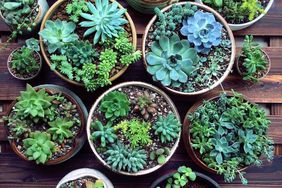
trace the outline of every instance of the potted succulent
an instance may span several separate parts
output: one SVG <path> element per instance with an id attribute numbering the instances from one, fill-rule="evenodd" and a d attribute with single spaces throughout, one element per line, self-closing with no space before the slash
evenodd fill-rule
<path id="1" fill-rule="evenodd" d="M 157 9 L 156 14 L 147 26 L 144 35 L 142 47 L 143 58 L 147 71 L 153 78 L 153 80 L 157 81 L 168 90 L 176 94 L 185 95 L 195 95 L 204 93 L 218 86 L 228 75 L 233 65 L 235 57 L 235 47 L 234 38 L 232 32 L 223 18 L 216 12 L 207 6 L 192 2 L 182 2 L 171 5 L 165 8 L 161 11 Z"/>
<path id="2" fill-rule="evenodd" d="M 244 1 L 230 0 L 226 1 L 220 0 L 195 0 L 196 2 L 203 3 L 211 7 L 217 11 L 226 19 L 229 24 L 230 28 L 234 31 L 244 29 L 254 24 L 258 21 L 265 16 L 272 6 L 274 2 L 274 0 L 242 0 Z"/>
<path id="3" fill-rule="evenodd" d="M 73 171 L 64 176 L 57 185 L 56 188 L 75 188 L 79 187 L 92 188 L 113 188 L 113 186 L 111 182 L 105 175 L 98 171 L 94 169 L 85 168 L 81 168 Z"/>
<path id="4" fill-rule="evenodd" d="M 220 188 L 220 186 L 213 180 L 209 177 L 201 173 L 197 172 L 193 172 L 191 168 L 185 166 L 181 166 L 176 170 L 168 173 L 162 176 L 153 182 L 150 188 L 170 188 L 191 187 L 203 187 L 216 188 Z"/>
<path id="5" fill-rule="evenodd" d="M 39 25 L 39 24 L 43 18 L 49 7 L 47 1 L 45 0 L 2 0 L 0 3 L 0 17 L 11 27 L 12 31 L 12 33 L 8 41 L 8 42 L 17 37 L 18 34 L 28 33 L 30 32 Z"/>
<path id="6" fill-rule="evenodd" d="M 238 174 L 243 184 L 247 184 L 249 182 L 244 177 L 245 172 L 242 171 L 250 165 L 260 165 L 261 163 L 260 157 L 264 155 L 268 160 L 272 160 L 273 156 L 273 140 L 267 136 L 270 120 L 267 118 L 264 110 L 260 108 L 256 104 L 249 102 L 249 100 L 241 94 L 234 92 L 223 93 L 208 97 L 192 106 L 189 110 L 185 118 L 183 128 L 183 138 L 186 150 L 192 158 L 194 162 L 207 171 L 212 173 L 216 173 L 223 176 L 226 182 L 232 182 Z"/>
<path id="7" fill-rule="evenodd" d="M 116 79 L 126 71 L 128 65 L 138 60 L 141 56 L 141 51 L 135 51 L 137 39 L 135 27 L 132 20 L 126 10 L 118 2 L 111 0 L 75 0 L 69 1 L 63 0 L 59 0 L 52 6 L 46 15 L 41 25 L 40 38 L 40 43 L 44 59 L 54 72 L 62 78 L 70 83 L 86 87 L 87 91 L 93 91 L 98 88 L 110 85 L 112 81 Z"/>
<path id="8" fill-rule="evenodd" d="M 87 114 L 87 111 L 81 100 L 72 92 L 60 86 L 52 85 L 44 85 L 34 88 L 29 85 L 28 84 L 26 90 L 21 92 L 20 96 L 9 107 L 8 114 L 5 118 L 5 125 L 7 136 L 13 151 L 21 158 L 27 161 L 33 161 L 37 164 L 41 164 L 52 165 L 61 163 L 70 158 L 80 150 L 84 143 L 86 137 L 85 132 L 85 126 Z"/>
<path id="9" fill-rule="evenodd" d="M 93 152 L 101 163 L 115 172 L 126 175 L 135 176 L 147 174 L 152 172 L 158 169 L 168 161 L 175 151 L 179 143 L 181 130 L 180 118 L 177 110 L 173 103 L 165 93 L 152 85 L 140 82 L 127 82 L 114 86 L 100 96 L 91 108 L 87 124 L 87 134 L 89 143 Z"/>
<path id="10" fill-rule="evenodd" d="M 9 56 L 7 62 L 7 66 L 9 71 L 12 76 L 18 79 L 23 80 L 29 80 L 35 78 L 39 73 L 41 69 L 42 65 L 42 61 L 41 56 L 39 52 L 40 51 L 39 44 L 38 40 L 32 38 L 27 40 L 26 39 L 26 43 L 23 47 L 15 49 Z"/>
<path id="11" fill-rule="evenodd" d="M 179 1 L 177 0 L 126 0 L 128 4 L 134 8 L 136 10 L 144 14 L 154 14 L 154 10 L 156 7 L 163 8 L 170 4 L 177 2 Z"/>
<path id="12" fill-rule="evenodd" d="M 236 65 L 238 73 L 242 76 L 244 80 L 246 80 L 257 83 L 257 82 L 263 78 L 269 73 L 271 66 L 271 61 L 269 57 L 265 51 L 261 48 L 259 44 L 254 41 L 253 36 L 248 36 L 248 34 L 245 38 L 243 45 L 242 51 L 239 56 L 236 62 Z"/>

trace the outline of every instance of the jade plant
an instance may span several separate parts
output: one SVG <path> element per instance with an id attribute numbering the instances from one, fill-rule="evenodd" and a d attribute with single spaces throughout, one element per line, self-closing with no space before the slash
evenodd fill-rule
<path id="1" fill-rule="evenodd" d="M 99 158 L 109 167 L 113 170 L 122 173 L 138 173 L 163 164 L 167 162 L 169 158 L 175 150 L 175 146 L 179 140 L 181 128 L 181 124 L 178 117 L 173 108 L 169 103 L 167 98 L 154 90 L 146 87 L 131 85 L 119 88 L 108 92 L 94 105 L 94 109 L 90 115 L 91 119 L 89 129 L 89 141 L 92 149 L 95 148 L 95 154 L 100 156 Z"/>
<path id="2" fill-rule="evenodd" d="M 53 89 L 38 88 L 36 89 L 29 85 L 28 84 L 26 90 L 21 92 L 8 116 L 4 118 L 7 126 L 7 134 L 13 146 L 29 160 L 34 161 L 38 164 L 44 164 L 52 160 L 58 159 L 58 160 L 74 148 L 76 141 L 75 139 L 79 134 L 81 127 L 81 121 L 78 107 L 72 101 L 67 98 L 65 94 Z"/>
<path id="3" fill-rule="evenodd" d="M 118 77 L 131 64 L 137 61 L 141 58 L 141 52 L 135 49 L 133 28 L 128 27 L 130 25 L 125 14 L 127 10 L 120 6 L 117 2 L 111 2 L 108 0 L 87 1 L 81 0 L 72 0 L 67 2 L 66 8 L 60 11 L 60 19 L 51 19 L 46 21 L 43 29 L 39 33 L 44 42 L 44 48 L 49 52 L 43 51 L 46 55 L 45 57 L 50 64 L 51 70 L 55 71 L 66 79 L 72 81 L 72 83 L 80 84 L 84 85 L 87 91 L 94 91 L 99 88 L 111 85 L 112 81 Z M 55 12 L 54 17 L 59 13 Z"/>
<path id="4" fill-rule="evenodd" d="M 209 167 L 217 171 L 217 173 L 224 176 L 225 181 L 232 182 L 238 174 L 243 184 L 247 184 L 248 180 L 243 177 L 244 172 L 239 171 L 243 168 L 252 165 L 261 165 L 261 160 L 260 158 L 263 154 L 268 160 L 272 160 L 273 156 L 273 140 L 267 136 L 267 134 L 270 123 L 263 109 L 259 108 L 258 105 L 246 101 L 241 94 L 234 92 L 232 97 L 224 93 L 214 100 L 206 101 L 193 112 L 188 117 L 191 124 L 189 127 L 191 139 L 192 148 L 199 152 L 201 160 Z"/>
<path id="5" fill-rule="evenodd" d="M 242 74 L 244 80 L 248 80 L 257 83 L 261 77 L 262 77 L 266 75 L 269 65 L 269 60 L 263 51 L 258 43 L 254 41 L 253 36 L 248 36 L 247 34 L 244 41 L 241 55 L 238 60 L 238 68 Z"/>

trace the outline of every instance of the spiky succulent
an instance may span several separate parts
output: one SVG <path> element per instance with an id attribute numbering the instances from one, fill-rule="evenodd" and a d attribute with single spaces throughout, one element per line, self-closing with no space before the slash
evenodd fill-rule
<path id="1" fill-rule="evenodd" d="M 108 119 L 115 119 L 119 117 L 126 116 L 128 113 L 130 109 L 130 103 L 128 97 L 127 99 L 127 95 L 122 92 L 117 91 L 113 91 L 104 96 L 99 109 L 103 112 L 105 113 L 105 117 Z"/>
<path id="2" fill-rule="evenodd" d="M 108 38 L 117 37 L 119 32 L 124 30 L 125 29 L 121 26 L 128 23 L 128 21 L 127 20 L 123 18 L 123 16 L 126 11 L 126 9 L 120 8 L 118 7 L 118 3 L 116 2 L 111 3 L 109 0 L 96 0 L 95 5 L 90 2 L 87 3 L 87 5 L 91 14 L 83 13 L 79 14 L 85 19 L 90 21 L 84 21 L 80 23 L 81 28 L 82 27 L 89 27 L 89 28 L 84 34 L 84 36 L 87 36 L 95 32 L 95 35 L 93 41 L 94 44 L 98 43 L 101 38 L 102 43 L 103 42 Z"/>
<path id="3" fill-rule="evenodd" d="M 70 121 L 64 118 L 60 118 L 58 117 L 53 121 L 48 123 L 50 127 L 48 130 L 48 131 L 52 136 L 52 140 L 57 141 L 60 143 L 63 143 L 64 140 L 70 138 L 72 138 L 74 135 L 72 131 L 70 130 L 74 123 L 73 121 Z"/>
<path id="4" fill-rule="evenodd" d="M 153 79 L 161 82 L 165 86 L 169 86 L 171 85 L 177 87 L 182 83 L 186 83 L 188 80 L 188 75 L 194 70 L 194 66 L 198 61 L 199 58 L 195 49 L 190 47 L 188 40 L 180 40 L 178 35 L 174 34 L 173 36 L 169 38 L 165 36 L 160 38 L 160 40 L 152 43 L 151 50 L 146 56 L 147 64 L 148 62 L 147 70 L 152 76 L 153 74 Z"/>
<path id="5" fill-rule="evenodd" d="M 47 44 L 49 53 L 53 53 L 57 50 L 58 50 L 63 53 L 62 49 L 63 45 L 67 43 L 72 42 L 78 39 L 78 35 L 74 33 L 74 31 L 76 27 L 75 23 L 71 22 L 64 21 L 58 20 L 55 21 L 47 20 L 45 27 L 39 34 Z"/>
<path id="6" fill-rule="evenodd" d="M 144 169 L 146 164 L 147 164 L 147 155 L 145 150 L 141 149 L 133 149 L 128 146 L 118 142 L 119 143 L 115 144 L 105 152 L 106 159 L 106 163 L 111 166 L 112 169 L 117 171 L 121 171 L 122 170 L 128 172 L 137 172 Z"/>
<path id="7" fill-rule="evenodd" d="M 103 147 L 107 147 L 105 146 L 109 143 L 113 143 L 116 139 L 117 137 L 112 126 L 112 122 L 110 120 L 105 126 L 98 120 L 95 121 L 91 123 L 91 128 L 93 131 L 91 135 L 91 139 L 95 141 L 98 141 L 96 140 L 100 139 L 101 145 Z"/>
<path id="8" fill-rule="evenodd" d="M 157 121 L 153 126 L 154 131 L 155 129 L 155 135 L 157 135 L 159 136 L 162 143 L 166 143 L 170 142 L 179 137 L 179 133 L 181 129 L 181 125 L 179 121 L 173 113 L 170 113 L 167 117 L 159 116 Z"/>
<path id="9" fill-rule="evenodd" d="M 50 140 L 51 138 L 49 134 L 42 132 L 44 133 L 37 131 L 33 133 L 32 132 L 30 137 L 23 140 L 24 150 L 25 148 L 25 153 L 24 153 L 29 160 L 35 160 L 37 164 L 41 163 L 43 164 L 48 160 L 50 159 L 55 150 L 55 148 L 54 143 Z"/>
<path id="10" fill-rule="evenodd" d="M 186 20 L 183 21 L 183 26 L 180 31 L 183 36 L 187 36 L 189 42 L 194 44 L 197 51 L 198 52 L 200 52 L 204 54 L 208 54 L 213 46 L 217 46 L 221 43 L 222 29 L 223 28 L 222 24 L 216 21 L 215 17 L 212 13 L 204 12 L 199 10 L 193 15 L 195 16 L 190 17 Z"/>

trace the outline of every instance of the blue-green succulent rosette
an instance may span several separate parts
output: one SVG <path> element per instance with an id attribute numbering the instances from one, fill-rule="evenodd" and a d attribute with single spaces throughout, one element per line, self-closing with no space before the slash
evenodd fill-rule
<path id="1" fill-rule="evenodd" d="M 154 81 L 160 82 L 164 86 L 173 92 L 180 94 L 199 94 L 205 92 L 221 83 L 228 74 L 234 62 L 235 51 L 233 43 L 234 39 L 231 31 L 225 21 L 214 11 L 208 7 L 194 3 L 177 3 L 162 10 L 156 9 L 156 16 L 147 27 L 143 50 L 147 67 L 147 72 L 152 75 Z"/>

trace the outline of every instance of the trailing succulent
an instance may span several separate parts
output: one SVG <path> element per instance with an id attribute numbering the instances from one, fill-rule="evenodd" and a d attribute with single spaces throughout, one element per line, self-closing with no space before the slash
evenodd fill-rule
<path id="1" fill-rule="evenodd" d="M 89 21 L 84 21 L 80 23 L 81 28 L 82 27 L 90 27 L 84 32 L 84 37 L 88 36 L 91 34 L 95 33 L 93 41 L 94 44 L 97 44 L 100 40 L 103 42 L 108 38 L 110 38 L 117 37 L 119 32 L 124 30 L 125 29 L 121 26 L 128 23 L 128 22 L 124 17 L 123 19 L 124 14 L 126 11 L 126 9 L 122 9 L 118 7 L 118 3 L 116 2 L 109 2 L 109 0 L 95 0 L 95 6 L 92 2 L 87 2 L 87 6 L 90 12 L 90 14 L 86 13 L 81 13 L 80 16 Z"/>
<path id="2" fill-rule="evenodd" d="M 239 174 L 243 184 L 247 184 L 247 181 L 239 170 L 244 167 L 255 164 L 260 166 L 261 162 L 260 157 L 264 154 L 269 161 L 273 158 L 273 141 L 267 137 L 267 133 L 270 123 L 265 114 L 264 110 L 259 108 L 258 105 L 245 101 L 241 94 L 233 92 L 233 96 L 228 96 L 225 93 L 221 94 L 219 98 L 211 101 L 206 101 L 194 112 L 189 115 L 189 121 L 191 122 L 190 131 L 192 146 L 194 149 L 198 150 L 204 163 L 216 170 L 218 174 L 224 175 L 225 181 L 230 182 L 236 178 L 236 174 Z"/>
<path id="3" fill-rule="evenodd" d="M 221 23 L 217 22 L 213 14 L 211 13 L 205 12 L 198 10 L 193 16 L 188 18 L 188 19 L 183 21 L 183 26 L 180 31 L 183 36 L 187 36 L 189 42 L 193 44 L 194 44 L 196 51 L 204 54 L 208 54 L 213 46 L 217 46 L 220 45 L 221 41 L 222 29 L 223 27 Z"/>
<path id="4" fill-rule="evenodd" d="M 108 148 L 106 152 L 105 151 L 106 160 L 107 164 L 109 164 L 113 170 L 121 171 L 121 170 L 129 172 L 137 172 L 143 169 L 147 163 L 147 158 L 146 151 L 142 149 L 135 148 L 135 149 L 130 148 L 128 145 L 125 145 L 119 142 L 116 144 L 112 145 L 112 147 Z"/>
<path id="5" fill-rule="evenodd" d="M 188 81 L 188 77 L 194 69 L 194 65 L 198 63 L 198 57 L 197 53 L 195 49 L 190 47 L 189 42 L 185 40 L 180 40 L 179 35 L 173 34 L 170 38 L 166 37 L 162 37 L 157 41 L 153 42 L 151 46 L 151 51 L 146 56 L 147 64 L 148 62 L 147 70 L 152 76 L 153 74 L 153 79 L 161 82 L 165 86 L 169 86 L 178 87 L 181 83 L 185 83 Z"/>

